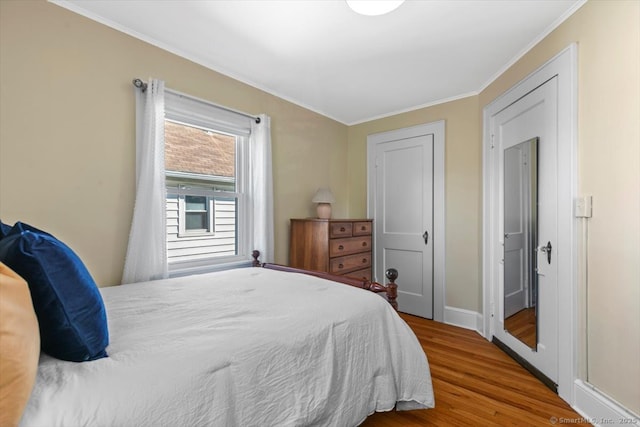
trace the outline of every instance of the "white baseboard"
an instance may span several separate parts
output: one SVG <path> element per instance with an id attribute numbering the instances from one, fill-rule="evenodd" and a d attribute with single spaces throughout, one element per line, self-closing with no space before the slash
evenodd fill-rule
<path id="1" fill-rule="evenodd" d="M 444 323 L 476 331 L 482 335 L 483 335 L 483 319 L 482 314 L 469 310 L 446 306 L 445 305 L 444 316 Z"/>
<path id="2" fill-rule="evenodd" d="M 484 337 L 485 336 L 484 325 L 484 317 L 482 313 L 476 313 L 476 330 L 480 335 Z"/>
<path id="3" fill-rule="evenodd" d="M 574 381 L 574 403 L 573 407 L 578 413 L 584 417 L 584 420 L 596 426 L 627 426 L 640 424 L 640 417 L 631 413 L 617 403 L 604 395 L 592 386 L 580 380 Z"/>

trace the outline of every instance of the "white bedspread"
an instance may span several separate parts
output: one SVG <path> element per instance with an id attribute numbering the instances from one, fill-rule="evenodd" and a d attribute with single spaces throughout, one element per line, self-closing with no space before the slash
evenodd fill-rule
<path id="1" fill-rule="evenodd" d="M 309 276 L 257 268 L 246 268 L 222 272 L 101 289 L 107 309 L 111 343 L 107 350 L 110 357 L 85 363 L 64 362 L 42 354 L 35 387 L 20 425 L 29 427 L 140 426 L 355 426 L 375 411 L 389 411 L 398 403 L 398 409 L 429 408 L 435 404 L 426 356 L 410 328 L 379 295 Z"/>

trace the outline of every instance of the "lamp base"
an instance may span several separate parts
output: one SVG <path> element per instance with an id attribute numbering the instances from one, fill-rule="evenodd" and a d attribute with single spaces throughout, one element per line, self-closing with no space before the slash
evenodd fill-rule
<path id="1" fill-rule="evenodd" d="M 317 206 L 317 215 L 319 219 L 330 219 L 331 217 L 331 204 L 329 203 L 318 203 Z"/>

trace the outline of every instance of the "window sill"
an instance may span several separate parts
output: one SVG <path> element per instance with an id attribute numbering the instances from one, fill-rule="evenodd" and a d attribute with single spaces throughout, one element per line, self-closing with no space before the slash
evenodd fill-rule
<path id="1" fill-rule="evenodd" d="M 215 232 L 194 232 L 192 233 L 178 233 L 176 239 L 179 240 L 199 240 L 207 238 L 213 238 L 217 237 Z"/>
<path id="2" fill-rule="evenodd" d="M 238 260 L 214 264 L 190 263 L 181 264 L 177 263 L 173 264 L 169 264 L 169 278 L 187 276 L 195 274 L 202 274 L 212 272 L 228 270 L 238 268 L 252 267 L 252 260 L 243 259 L 242 260 Z"/>

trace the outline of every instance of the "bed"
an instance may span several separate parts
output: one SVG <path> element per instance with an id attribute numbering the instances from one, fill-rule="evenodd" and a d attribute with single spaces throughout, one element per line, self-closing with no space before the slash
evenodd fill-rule
<path id="1" fill-rule="evenodd" d="M 20 422 L 23 427 L 88 426 L 356 426 L 374 411 L 407 410 L 433 407 L 434 401 L 428 361 L 415 335 L 394 309 L 395 283 L 387 286 L 360 281 L 335 282 L 313 273 L 275 265 L 260 266 L 256 258 L 257 266 L 171 279 L 96 289 L 104 303 L 109 337 L 106 356 L 101 348 L 93 360 L 83 362 L 65 361 L 41 352 L 33 386 Z M 5 249 L 14 243 L 4 238 L 0 244 L 0 261 L 15 262 Z M 25 227 L 17 235 L 30 237 L 39 231 Z M 40 231 L 39 242 L 55 240 L 52 236 Z M 43 319 L 39 314 L 43 347 L 47 338 L 42 334 Z M 390 301 L 378 294 L 390 291 Z M 61 259 L 58 245 L 55 259 Z M 33 269 L 19 272 L 28 276 Z M 10 282 L 3 278 L 3 287 Z"/>

